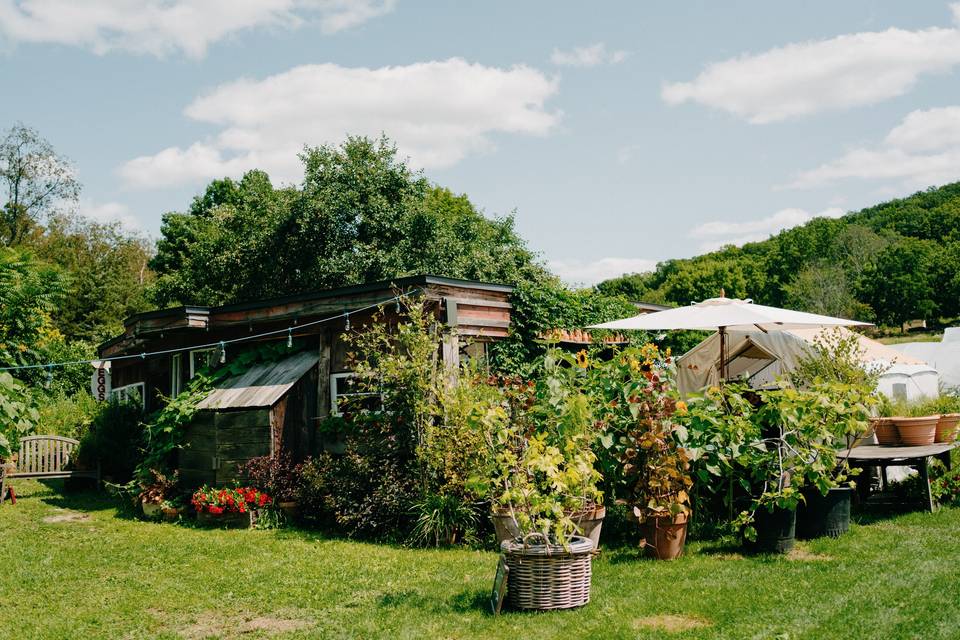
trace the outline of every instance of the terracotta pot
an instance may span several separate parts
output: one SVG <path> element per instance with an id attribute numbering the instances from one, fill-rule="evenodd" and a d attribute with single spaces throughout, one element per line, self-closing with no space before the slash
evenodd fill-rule
<path id="1" fill-rule="evenodd" d="M 937 425 L 941 416 L 937 415 L 932 416 L 914 417 L 907 418 L 903 417 L 894 418 L 895 423 L 902 443 L 906 446 L 920 446 L 932 444 L 935 440 Z"/>
<path id="2" fill-rule="evenodd" d="M 172 522 L 177 520 L 180 514 L 180 509 L 172 507 L 166 507 L 162 509 L 163 519 L 168 522 Z"/>
<path id="3" fill-rule="evenodd" d="M 494 526 L 498 547 L 504 542 L 509 541 L 513 541 L 521 537 L 521 533 L 517 524 L 509 510 L 499 509 L 491 513 L 491 520 Z"/>
<path id="4" fill-rule="evenodd" d="M 935 442 L 954 442 L 957 437 L 958 428 L 960 428 L 960 413 L 950 413 L 941 415 L 936 428 Z"/>
<path id="5" fill-rule="evenodd" d="M 885 417 L 883 418 L 876 418 L 871 421 L 879 445 L 890 446 L 894 446 L 900 444 L 900 438 L 899 433 L 894 423 L 894 418 Z"/>
<path id="6" fill-rule="evenodd" d="M 653 557 L 662 560 L 672 560 L 681 556 L 684 550 L 689 518 L 688 514 L 681 513 L 673 517 L 649 518 L 640 524 L 642 534 L 644 538 L 644 546 Z"/>
<path id="7" fill-rule="evenodd" d="M 572 519 L 577 523 L 578 530 L 578 534 L 590 539 L 593 543 L 594 549 L 599 549 L 599 544 L 600 536 L 603 520 L 605 516 L 605 507 L 601 506 L 594 506 L 579 513 L 572 515 Z"/>
<path id="8" fill-rule="evenodd" d="M 145 517 L 151 518 L 155 518 L 160 517 L 162 509 L 160 503 L 156 503 L 143 501 L 141 503 L 143 513 Z"/>

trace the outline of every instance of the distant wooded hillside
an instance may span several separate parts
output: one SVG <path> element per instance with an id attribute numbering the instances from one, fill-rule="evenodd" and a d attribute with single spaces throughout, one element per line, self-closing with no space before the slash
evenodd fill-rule
<path id="1" fill-rule="evenodd" d="M 756 302 L 877 322 L 893 326 L 912 319 L 956 318 L 960 313 L 960 274 L 957 267 L 960 256 L 960 183 L 954 183 L 860 210 L 837 219 L 817 218 L 804 225 L 783 231 L 764 241 L 729 247 L 692 258 L 662 261 L 653 272 L 623 276 L 600 283 L 597 290 L 609 294 L 622 294 L 634 300 L 680 304 L 717 296 L 722 287 L 728 297 L 752 297 Z"/>

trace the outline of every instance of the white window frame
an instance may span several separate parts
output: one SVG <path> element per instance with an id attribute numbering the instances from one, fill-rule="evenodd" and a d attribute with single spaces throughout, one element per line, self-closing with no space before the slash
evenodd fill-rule
<path id="1" fill-rule="evenodd" d="M 339 408 L 339 398 L 380 396 L 382 411 L 383 395 L 375 392 L 347 393 L 339 394 L 338 391 L 339 386 L 337 381 L 344 379 L 357 378 L 356 372 L 342 372 L 340 373 L 334 373 L 330 375 L 330 412 L 332 416 L 338 416 L 342 415 Z"/>
<path id="2" fill-rule="evenodd" d="M 170 397 L 175 398 L 183 390 L 182 377 L 182 370 L 183 358 L 181 353 L 176 353 L 171 356 L 171 361 L 170 374 L 171 378 L 170 391 Z"/>
<path id="3" fill-rule="evenodd" d="M 189 379 L 193 379 L 200 367 L 197 367 L 196 356 L 202 353 L 211 353 L 216 354 L 219 350 L 215 347 L 211 347 L 207 348 L 190 350 L 189 355 L 189 362 L 190 374 Z"/>
<path id="4" fill-rule="evenodd" d="M 138 392 L 140 398 L 141 410 L 145 410 L 146 405 L 145 388 L 145 382 L 137 382 L 112 389 L 110 395 L 111 399 L 117 399 L 122 402 L 128 401 L 131 391 L 135 388 L 139 388 Z"/>

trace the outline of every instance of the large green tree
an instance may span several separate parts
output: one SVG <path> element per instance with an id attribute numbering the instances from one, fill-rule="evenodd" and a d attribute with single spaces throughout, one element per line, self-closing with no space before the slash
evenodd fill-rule
<path id="1" fill-rule="evenodd" d="M 186 213 L 166 214 L 152 265 L 158 275 L 153 298 L 161 306 L 175 303 L 218 304 L 386 279 L 418 273 L 508 282 L 540 277 L 544 272 L 513 227 L 513 218 L 487 219 L 466 197 L 430 184 L 423 176 L 410 170 L 387 139 L 350 138 L 339 147 L 325 146 L 303 150 L 304 178 L 300 187 L 274 188 L 265 173 L 253 170 L 238 181 L 227 179 L 214 181 Z"/>

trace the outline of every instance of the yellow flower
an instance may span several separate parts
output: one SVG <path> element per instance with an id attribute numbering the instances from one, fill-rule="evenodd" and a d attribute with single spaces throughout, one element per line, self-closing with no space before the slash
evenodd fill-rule
<path id="1" fill-rule="evenodd" d="M 683 401 L 678 401 L 676 404 L 676 409 L 678 413 L 682 414 L 686 414 L 688 409 L 687 403 Z"/>
<path id="2" fill-rule="evenodd" d="M 589 362 L 586 349 L 579 351 L 576 355 L 576 362 L 579 367 L 583 368 L 587 368 Z"/>

